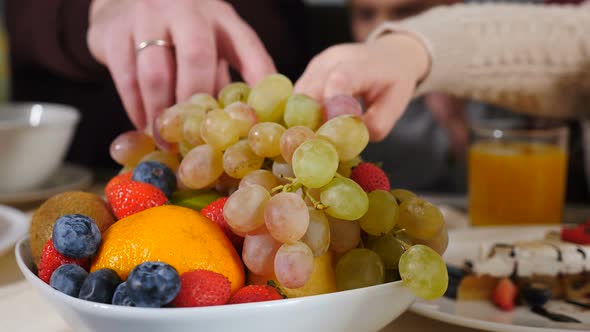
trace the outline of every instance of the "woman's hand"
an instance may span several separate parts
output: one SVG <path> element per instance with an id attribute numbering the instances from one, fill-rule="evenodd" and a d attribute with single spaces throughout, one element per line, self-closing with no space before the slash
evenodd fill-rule
<path id="1" fill-rule="evenodd" d="M 363 119 L 369 129 L 372 141 L 379 141 L 386 137 L 413 97 L 416 86 L 427 74 L 429 67 L 429 55 L 423 44 L 411 35 L 397 33 L 382 36 L 368 43 L 360 44 L 347 44 L 331 47 L 313 59 L 296 85 L 296 91 L 320 100 L 336 95 L 343 94 L 362 97 L 367 109 Z"/>
<path id="2" fill-rule="evenodd" d="M 202 92 L 213 94 L 219 87 L 229 83 L 228 64 L 237 69 L 248 83 L 252 84 L 261 78 L 276 71 L 272 60 L 254 31 L 240 18 L 230 5 L 218 0 L 94 0 L 90 12 L 90 27 L 88 33 L 88 42 L 90 50 L 97 60 L 108 67 L 130 118 L 137 128 L 143 128 L 155 118 L 160 111 L 176 102 L 185 100 L 195 93 Z M 140 43 L 154 40 L 165 40 L 170 46 L 151 46 L 135 51 Z"/>

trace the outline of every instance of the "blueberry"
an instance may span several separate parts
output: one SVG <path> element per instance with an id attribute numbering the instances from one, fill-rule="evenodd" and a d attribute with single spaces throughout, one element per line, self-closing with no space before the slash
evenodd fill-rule
<path id="1" fill-rule="evenodd" d="M 127 284 L 127 282 L 122 282 L 124 283 L 119 284 L 116 289 L 113 295 L 112 302 L 112 304 L 116 305 L 127 306 L 135 307 L 135 305 L 129 296 Z"/>
<path id="2" fill-rule="evenodd" d="M 136 267 L 131 271 L 127 280 L 127 286 L 129 295 L 132 301 L 139 307 L 160 307 L 165 305 L 172 301 L 180 291 L 180 280 L 178 272 L 171 266 L 165 263 L 159 262 L 144 262 Z"/>
<path id="3" fill-rule="evenodd" d="M 170 197 L 177 187 L 177 181 L 174 172 L 168 167 L 162 163 L 155 161 L 145 161 L 137 165 L 134 170 L 132 176 L 132 180 L 150 184 L 158 188 L 168 197 Z"/>
<path id="4" fill-rule="evenodd" d="M 464 277 L 465 271 L 462 269 L 451 265 L 447 265 L 447 269 L 449 277 L 448 282 L 448 287 L 444 295 L 445 297 L 452 298 L 456 298 L 459 285 Z"/>
<path id="5" fill-rule="evenodd" d="M 53 243 L 57 251 L 63 255 L 75 259 L 86 258 L 95 254 L 101 242 L 101 235 L 98 227 L 92 219 L 86 216 L 78 214 L 69 214 L 59 217 L 55 222 L 52 235 Z"/>
<path id="6" fill-rule="evenodd" d="M 50 286 L 59 291 L 65 294 L 76 297 L 79 293 L 81 287 L 84 281 L 88 274 L 83 268 L 78 265 L 74 264 L 66 264 L 59 267 L 55 270 L 51 276 L 50 281 Z"/>
<path id="7" fill-rule="evenodd" d="M 83 283 L 78 296 L 81 299 L 94 302 L 103 303 L 111 303 L 114 291 L 122 281 L 116 272 L 112 269 L 104 268 L 91 273 L 88 276 Z"/>
<path id="8" fill-rule="evenodd" d="M 530 306 L 543 306 L 548 302 L 552 295 L 551 288 L 544 283 L 540 282 L 532 282 L 527 285 L 521 289 L 521 295 L 525 302 Z"/>

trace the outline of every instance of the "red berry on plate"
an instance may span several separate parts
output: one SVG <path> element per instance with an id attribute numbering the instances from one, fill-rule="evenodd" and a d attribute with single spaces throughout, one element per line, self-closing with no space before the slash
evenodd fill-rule
<path id="1" fill-rule="evenodd" d="M 140 212 L 149 208 L 163 205 L 167 203 L 168 199 L 160 189 L 150 184 L 139 182 L 128 180 L 130 181 L 122 181 L 111 186 L 105 191 L 106 198 L 118 220 L 133 214 Z"/>
<path id="2" fill-rule="evenodd" d="M 206 217 L 215 222 L 223 231 L 230 240 L 238 253 L 241 253 L 244 241 L 244 238 L 234 233 L 229 226 L 226 221 L 223 215 L 223 209 L 229 197 L 223 197 L 216 200 L 205 207 L 201 210 L 201 214 Z"/>
<path id="3" fill-rule="evenodd" d="M 573 227 L 562 227 L 561 232 L 561 239 L 564 241 L 582 245 L 590 245 L 590 227 L 585 224 L 583 224 Z"/>
<path id="4" fill-rule="evenodd" d="M 237 291 L 231 299 L 230 298 L 229 304 L 234 304 L 247 303 L 268 301 L 277 300 L 283 299 L 283 297 L 276 288 L 268 285 L 249 285 Z"/>
<path id="5" fill-rule="evenodd" d="M 390 191 L 390 183 L 388 177 L 383 170 L 376 165 L 368 162 L 364 162 L 353 168 L 350 178 L 362 187 L 366 192 L 370 192 L 379 189 L 387 191 Z"/>
<path id="6" fill-rule="evenodd" d="M 54 246 L 51 238 L 46 243 L 43 249 L 41 257 L 38 268 L 38 275 L 40 279 L 49 284 L 51 276 L 56 269 L 61 266 L 67 264 L 75 264 L 80 266 L 86 270 L 88 270 L 89 262 L 88 258 L 76 259 L 67 257 L 59 253 Z"/>
<path id="7" fill-rule="evenodd" d="M 499 308 L 505 311 L 509 311 L 513 310 L 515 306 L 515 302 L 518 294 L 518 290 L 515 284 L 508 278 L 502 278 L 498 283 L 492 293 L 491 298 L 493 303 Z"/>
<path id="8" fill-rule="evenodd" d="M 177 307 L 198 307 L 220 305 L 224 305 L 229 301 L 231 294 L 231 287 L 229 279 L 221 274 L 215 272 L 204 270 L 194 270 L 196 271 L 186 272 L 180 277 L 181 285 L 180 291 L 171 304 Z"/>

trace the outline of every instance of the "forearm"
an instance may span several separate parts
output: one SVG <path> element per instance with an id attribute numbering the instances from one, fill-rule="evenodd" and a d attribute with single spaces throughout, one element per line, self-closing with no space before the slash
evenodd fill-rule
<path id="1" fill-rule="evenodd" d="M 6 0 L 5 8 L 6 12 L 7 28 L 9 33 L 11 56 L 15 64 L 24 66 L 33 65 L 42 67 L 52 72 L 77 80 L 90 80 L 103 69 L 93 58 L 88 50 L 86 39 L 86 35 L 88 27 L 88 13 L 90 0 Z"/>
<path id="2" fill-rule="evenodd" d="M 579 7 L 554 7 L 527 5 L 493 5 L 461 5 L 437 8 L 424 14 L 397 24 L 385 25 L 375 32 L 375 36 L 385 30 L 404 31 L 414 34 L 423 41 L 431 56 L 431 67 L 428 75 L 419 85 L 417 94 L 435 91 L 478 100 L 541 116 L 573 116 L 580 113 L 590 113 L 590 58 L 590 5 Z"/>

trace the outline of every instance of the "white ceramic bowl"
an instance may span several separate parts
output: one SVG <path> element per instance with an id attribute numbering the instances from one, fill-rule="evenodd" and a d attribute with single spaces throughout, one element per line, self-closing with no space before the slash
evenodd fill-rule
<path id="1" fill-rule="evenodd" d="M 8 103 L 0 106 L 0 192 L 13 192 L 31 189 L 41 184 L 51 176 L 62 163 L 80 117 L 79 113 L 75 108 L 63 105 L 44 103 Z"/>
<path id="2" fill-rule="evenodd" d="M 412 293 L 399 282 L 395 282 L 371 287 L 323 295 L 277 301 L 198 308 L 172 308 L 158 309 L 136 308 L 99 304 L 78 299 L 56 291 L 37 277 L 32 262 L 29 239 L 20 240 L 16 247 L 16 257 L 18 265 L 26 278 L 55 308 L 75 331 L 111 332 L 115 331 L 136 332 L 160 332 L 164 331 L 185 332 L 194 331 L 219 332 L 237 331 L 244 332 L 316 332 L 371 332 L 378 331 L 395 319 L 411 305 L 415 299 Z"/>

